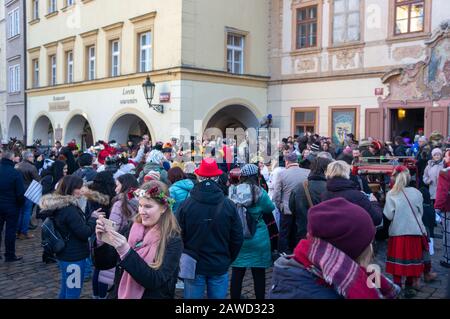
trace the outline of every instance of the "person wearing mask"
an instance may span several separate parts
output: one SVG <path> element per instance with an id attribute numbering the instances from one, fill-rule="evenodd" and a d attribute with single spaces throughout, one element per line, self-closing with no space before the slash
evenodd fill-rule
<path id="1" fill-rule="evenodd" d="M 424 251 L 429 251 L 426 235 L 426 228 L 422 221 L 423 211 L 423 197 L 419 190 L 412 187 L 408 187 L 411 177 L 407 168 L 403 166 L 397 166 L 394 171 L 392 177 L 395 183 L 391 190 L 387 194 L 385 207 L 383 212 L 387 219 L 391 221 L 389 232 L 388 248 L 386 266 L 386 272 L 393 275 L 395 284 L 402 286 L 402 277 L 406 277 L 404 292 L 405 298 L 413 298 L 416 294 L 416 290 L 419 289 L 419 279 L 424 271 Z"/>
<path id="2" fill-rule="evenodd" d="M 229 197 L 233 202 L 246 208 L 246 214 L 250 214 L 253 219 L 257 221 L 255 233 L 251 238 L 244 239 L 243 245 L 236 260 L 232 264 L 232 274 L 230 290 L 231 299 L 241 299 L 242 284 L 245 274 L 247 268 L 251 268 L 253 279 L 256 299 L 265 299 L 265 273 L 267 268 L 271 267 L 272 263 L 271 246 L 269 232 L 263 217 L 264 214 L 271 214 L 275 207 L 264 189 L 259 186 L 258 177 L 258 166 L 251 164 L 247 164 L 241 169 L 240 180 L 240 184 L 230 186 Z"/>
<path id="3" fill-rule="evenodd" d="M 326 187 L 327 181 L 325 175 L 328 166 L 332 161 L 329 159 L 318 157 L 313 160 L 311 166 L 311 170 L 309 175 L 307 181 L 299 184 L 290 195 L 289 203 L 289 207 L 295 216 L 297 228 L 296 241 L 306 238 L 308 218 L 308 210 L 322 201 L 321 196 L 327 191 Z"/>
<path id="4" fill-rule="evenodd" d="M 4 251 L 5 262 L 13 262 L 21 260 L 23 258 L 16 255 L 15 250 L 16 232 L 19 216 L 19 212 L 25 201 L 24 192 L 25 194 L 25 189 L 22 174 L 14 168 L 15 164 L 13 160 L 15 156 L 13 152 L 6 150 L 2 154 L 2 158 L 0 162 L 0 174 L 1 178 L 0 183 L 0 247 L 2 238 L 1 234 L 6 223 L 4 240 L 5 242 L 5 253 Z"/>
<path id="5" fill-rule="evenodd" d="M 424 184 L 429 186 L 429 190 L 432 202 L 436 199 L 437 184 L 440 171 L 444 168 L 444 164 L 443 155 L 441 149 L 436 148 L 432 150 L 432 160 L 428 161 L 428 164 L 424 171 L 423 180 Z"/>
<path id="6" fill-rule="evenodd" d="M 310 209 L 308 215 L 307 238 L 301 240 L 295 248 L 293 256 L 284 256 L 276 260 L 272 276 L 272 283 L 269 293 L 269 299 L 396 299 L 400 293 L 400 288 L 383 275 L 379 275 L 379 286 L 376 286 L 371 277 L 373 270 L 368 269 L 373 259 L 373 251 L 372 244 L 376 231 L 372 221 L 364 209 L 342 198 L 336 198 L 319 203 Z"/>
<path id="7" fill-rule="evenodd" d="M 217 183 L 219 177 L 223 172 L 219 170 L 216 161 L 212 158 L 204 158 L 200 166 L 195 172 L 200 181 L 191 192 L 189 197 L 182 203 L 177 212 L 177 218 L 182 231 L 182 235 L 184 246 L 184 252 L 196 260 L 195 278 L 184 278 L 184 299 L 203 299 L 206 286 L 208 299 L 225 299 L 228 289 L 229 282 L 228 277 L 228 269 L 237 257 L 243 243 L 243 229 L 236 207 L 232 201 L 226 197 Z"/>
<path id="8" fill-rule="evenodd" d="M 296 232 L 295 227 L 295 217 L 289 208 L 289 199 L 292 192 L 297 186 L 299 183 L 303 183 L 308 177 L 310 171 L 299 167 L 297 160 L 297 155 L 294 153 L 290 153 L 285 156 L 286 169 L 280 172 L 275 187 L 274 186 L 273 199 L 274 203 L 280 212 L 280 226 L 278 252 L 281 253 L 289 253 L 291 248 L 295 247 L 295 243 L 292 243 L 290 240 Z"/>
<path id="9" fill-rule="evenodd" d="M 49 194 L 42 197 L 40 205 L 43 215 L 47 217 L 53 218 L 55 227 L 65 240 L 65 246 L 63 250 L 56 255 L 61 273 L 61 286 L 59 296 L 60 299 L 79 299 L 83 286 L 84 273 L 86 268 L 86 260 L 90 254 L 89 239 L 94 233 L 95 229 L 95 222 L 99 212 L 94 212 L 89 219 L 86 219 L 81 208 L 79 206 L 79 200 L 82 195 L 83 180 L 78 177 L 69 175 L 64 177 L 59 184 L 57 189 L 53 194 Z"/>
<path id="10" fill-rule="evenodd" d="M 375 226 L 381 225 L 382 219 L 382 209 L 378 203 L 377 200 L 373 194 L 367 195 L 359 190 L 358 185 L 350 179 L 350 165 L 343 161 L 336 161 L 329 164 L 326 171 L 327 185 L 327 191 L 322 196 L 322 200 L 328 200 L 333 198 L 342 197 L 351 202 L 363 208 L 371 217 Z"/>
<path id="11" fill-rule="evenodd" d="M 28 151 L 23 151 L 22 156 L 23 160 L 17 165 L 17 170 L 22 173 L 24 181 L 25 193 L 33 181 L 39 182 L 41 178 L 38 173 L 38 171 L 34 164 L 34 157 L 33 153 Z M 34 237 L 34 235 L 28 233 L 32 212 L 33 206 L 33 202 L 27 198 L 23 207 L 20 213 L 17 232 L 19 239 L 30 239 Z"/>

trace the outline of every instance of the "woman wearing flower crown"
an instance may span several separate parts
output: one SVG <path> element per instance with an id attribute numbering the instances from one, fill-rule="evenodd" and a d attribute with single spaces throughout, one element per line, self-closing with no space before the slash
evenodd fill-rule
<path id="1" fill-rule="evenodd" d="M 97 238 L 99 239 L 108 232 L 109 243 L 115 248 L 119 257 L 117 266 L 123 271 L 115 274 L 115 296 L 120 299 L 173 299 L 175 295 L 175 286 L 177 279 L 179 262 L 183 248 L 179 226 L 171 210 L 174 200 L 168 196 L 167 186 L 157 181 L 152 181 L 143 185 L 132 194 L 139 199 L 138 215 L 127 234 L 123 235 L 113 230 L 106 230 L 104 218 L 98 218 L 96 229 Z"/>

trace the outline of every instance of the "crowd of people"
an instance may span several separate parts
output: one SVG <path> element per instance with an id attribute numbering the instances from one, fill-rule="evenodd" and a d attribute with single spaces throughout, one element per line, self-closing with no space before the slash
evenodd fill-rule
<path id="1" fill-rule="evenodd" d="M 23 260 L 15 252 L 16 240 L 36 240 L 29 230 L 38 226 L 32 222 L 32 215 L 43 221 L 51 220 L 65 247 L 59 250 L 43 249 L 42 262 L 58 264 L 61 274 L 59 299 L 80 298 L 85 280 L 91 279 L 93 298 L 139 299 L 143 298 L 174 299 L 176 287 L 182 288 L 185 299 L 198 299 L 206 297 L 212 299 L 241 299 L 243 280 L 247 269 L 251 268 L 256 298 L 374 298 L 414 297 L 420 289 L 420 278 L 429 283 L 437 279 L 437 273 L 432 270 L 431 257 L 434 253 L 435 228 L 442 224 L 443 248 L 440 266 L 450 268 L 450 141 L 436 131 L 427 138 L 420 130 L 413 138 L 404 135 L 395 138 L 393 143 L 370 139 L 359 141 L 350 133 L 339 146 L 330 139 L 314 134 L 286 138 L 279 142 L 279 156 L 267 162 L 260 156 L 250 156 L 247 150 L 230 141 L 192 140 L 187 150 L 177 139 L 153 143 L 146 134 L 136 146 L 131 140 L 125 145 L 100 141 L 82 153 L 74 140 L 63 147 L 58 141 L 48 152 L 10 147 L 2 149 L 0 171 L 0 230 L 4 235 L 4 262 Z M 392 279 L 379 273 L 379 285 L 368 285 L 374 254 L 374 243 L 383 231 L 387 233 L 386 271 Z M 392 165 L 393 173 L 378 180 L 388 188 L 374 189 L 372 181 L 357 171 L 362 162 Z M 40 185 L 40 200 L 36 203 L 28 193 L 36 184 Z M 271 290 L 266 295 L 266 270 L 273 267 Z M 68 277 L 78 276 L 75 284 L 67 285 Z M 415 162 L 416 170 L 412 170 L 404 163 Z"/>

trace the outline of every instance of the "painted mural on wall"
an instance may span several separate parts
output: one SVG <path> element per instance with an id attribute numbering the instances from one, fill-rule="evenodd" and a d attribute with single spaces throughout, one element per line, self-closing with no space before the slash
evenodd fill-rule
<path id="1" fill-rule="evenodd" d="M 385 100 L 439 100 L 445 98 L 450 98 L 450 20 L 441 23 L 440 28 L 434 32 L 430 40 L 426 42 L 427 60 L 423 61 L 397 69 L 391 70 L 383 76 L 382 81 L 389 85 L 389 95 Z"/>
<path id="2" fill-rule="evenodd" d="M 346 109 L 344 110 L 332 110 L 332 129 L 333 135 L 332 137 L 334 144 L 339 145 L 343 144 L 348 134 L 352 133 L 355 134 L 356 130 L 356 109 Z"/>

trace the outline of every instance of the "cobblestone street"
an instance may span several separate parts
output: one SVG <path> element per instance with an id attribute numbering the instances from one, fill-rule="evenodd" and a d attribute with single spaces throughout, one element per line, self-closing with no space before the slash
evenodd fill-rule
<path id="1" fill-rule="evenodd" d="M 35 238 L 28 240 L 17 240 L 17 255 L 25 257 L 23 260 L 15 263 L 5 263 L 2 259 L 0 262 L 0 298 L 13 299 L 53 299 L 58 297 L 59 287 L 59 271 L 56 264 L 43 264 L 41 258 L 42 251 L 40 245 L 40 227 L 30 233 L 34 233 Z M 422 283 L 422 291 L 418 293 L 416 299 L 441 299 L 445 297 L 445 291 L 448 278 L 448 271 L 439 265 L 439 257 L 441 253 L 441 241 L 436 238 L 435 245 L 435 255 L 432 256 L 433 262 L 433 271 L 437 272 L 439 276 L 437 281 L 428 284 Z M 251 271 L 248 270 L 243 285 L 243 296 L 250 299 L 254 299 L 253 284 L 251 276 Z M 384 269 L 384 260 L 386 252 L 386 242 L 377 242 L 377 252 L 376 263 Z M 81 298 L 84 299 L 90 299 L 92 294 L 92 289 L 91 280 L 85 282 Z M 271 281 L 271 268 L 266 273 L 266 289 L 269 289 Z M 177 290 L 177 298 L 182 298 L 182 290 Z M 440 229 L 436 232 L 440 235 Z"/>

